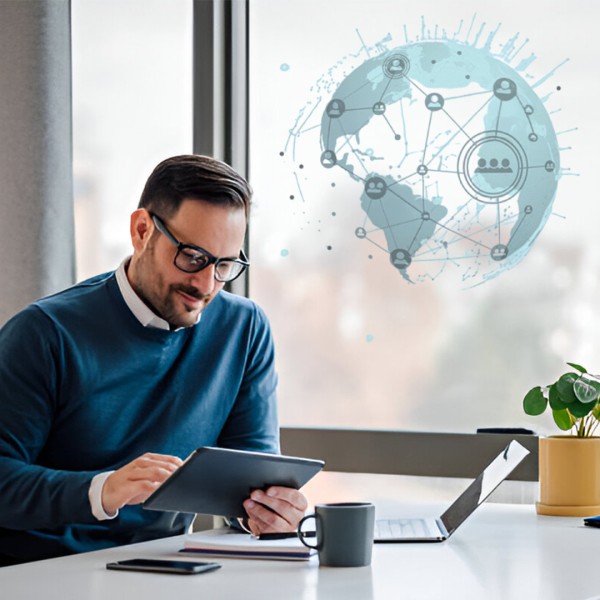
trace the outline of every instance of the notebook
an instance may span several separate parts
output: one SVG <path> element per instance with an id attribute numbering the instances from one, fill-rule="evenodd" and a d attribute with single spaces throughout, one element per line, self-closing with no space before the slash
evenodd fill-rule
<path id="1" fill-rule="evenodd" d="M 508 476 L 530 452 L 514 439 L 499 454 L 477 477 L 471 484 L 439 518 L 410 518 L 376 519 L 374 541 L 378 543 L 423 542 L 440 542 L 446 540 L 486 499 Z"/>
<path id="2" fill-rule="evenodd" d="M 269 541 L 258 539 L 246 533 L 242 533 L 231 529 L 224 528 L 198 532 L 188 535 L 180 552 L 191 554 L 215 557 L 261 559 L 290 560 L 307 560 L 317 552 L 303 545 L 297 537 L 292 537 Z"/>

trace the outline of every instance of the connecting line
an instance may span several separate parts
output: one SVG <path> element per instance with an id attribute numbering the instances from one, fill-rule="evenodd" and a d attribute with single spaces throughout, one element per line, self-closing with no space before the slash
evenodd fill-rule
<path id="1" fill-rule="evenodd" d="M 455 119 L 443 108 L 441 109 L 450 119 L 469 140 L 469 141 L 473 141 L 471 137 Z"/>
<path id="2" fill-rule="evenodd" d="M 425 157 L 428 144 L 430 130 L 433 116 L 433 112 L 430 111 L 429 120 L 426 135 L 425 143 L 423 149 L 421 164 L 425 164 Z"/>
<path id="3" fill-rule="evenodd" d="M 495 130 L 496 134 L 498 134 L 499 128 L 499 124 L 503 102 L 501 101 L 500 100 L 498 111 L 496 122 L 496 126 Z"/>
<path id="4" fill-rule="evenodd" d="M 398 246 L 398 243 L 396 239 L 394 233 L 394 229 L 393 231 L 392 226 L 389 221 L 388 216 L 386 211 L 382 209 L 382 212 L 387 224 L 386 230 L 387 229 L 390 231 L 393 241 L 396 247 Z M 372 205 L 368 205 L 370 210 L 370 206 Z M 367 214 L 369 211 L 369 210 L 368 211 L 367 209 Z M 383 229 L 385 228 L 380 228 Z"/>
<path id="5" fill-rule="evenodd" d="M 404 78 L 408 80 L 410 84 L 416 88 L 419 91 L 426 97 L 427 96 L 426 92 L 422 89 L 412 80 L 405 75 L 404 74 Z"/>
<path id="6" fill-rule="evenodd" d="M 411 208 L 416 211 L 421 215 L 423 213 L 419 209 L 404 198 L 399 194 L 392 190 L 388 187 L 388 190 L 400 200 L 410 207 Z"/>
<path id="7" fill-rule="evenodd" d="M 450 232 L 467 240 L 488 250 L 492 249 L 488 246 L 469 237 L 464 235 L 457 231 L 451 229 L 447 227 L 441 223 L 438 223 L 439 227 L 445 229 Z"/>
<path id="8" fill-rule="evenodd" d="M 422 221 L 421 224 L 417 229 L 413 238 L 407 250 L 410 254 L 411 250 L 411 249 L 415 243 L 416 239 L 422 228 Z"/>
<path id="9" fill-rule="evenodd" d="M 379 97 L 379 102 L 382 102 L 385 95 L 388 89 L 391 84 L 392 80 L 390 79 L 388 79 L 388 81 L 384 89 L 381 94 L 380 99 Z"/>
<path id="10" fill-rule="evenodd" d="M 383 116 L 390 129 L 394 135 L 398 135 L 397 134 L 391 123 L 385 114 Z"/>
<path id="11" fill-rule="evenodd" d="M 457 136 L 459 132 L 453 134 L 449 140 L 444 144 L 441 147 L 431 158 L 428 164 L 429 164 L 439 156 L 453 141 Z M 465 127 L 486 107 L 491 101 L 493 97 L 493 93 L 488 100 L 465 122 L 464 127 Z"/>
<path id="12" fill-rule="evenodd" d="M 522 102 L 518 95 L 517 94 L 517 99 L 522 108 L 525 115 L 528 121 L 530 127 L 531 133 L 535 133 L 532 122 L 530 118 L 530 116 L 525 110 L 525 106 Z"/>
<path id="13" fill-rule="evenodd" d="M 501 222 L 500 207 L 500 203 L 498 202 L 496 203 L 497 211 L 497 220 L 498 240 L 499 245 L 501 242 Z"/>
<path id="14" fill-rule="evenodd" d="M 514 237 L 519 229 L 523 223 L 524 219 L 528 216 L 525 214 L 523 214 L 522 218 L 518 221 L 515 227 L 511 233 L 510 237 L 506 245 L 509 247 Z"/>

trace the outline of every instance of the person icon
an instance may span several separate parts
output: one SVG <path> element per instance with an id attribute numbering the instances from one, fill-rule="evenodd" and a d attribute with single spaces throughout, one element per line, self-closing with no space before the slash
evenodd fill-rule
<path id="1" fill-rule="evenodd" d="M 380 177 L 370 177 L 365 183 L 365 192 L 369 198 L 376 200 L 381 199 L 386 193 L 387 189 L 387 185 L 384 180 Z"/>
<path id="2" fill-rule="evenodd" d="M 517 91 L 515 83 L 511 80 L 507 78 L 499 78 L 494 84 L 493 91 L 495 96 L 502 101 L 506 101 L 510 100 L 516 96 L 516 91 Z"/>
<path id="3" fill-rule="evenodd" d="M 331 150 L 326 150 L 321 154 L 320 161 L 323 167 L 327 168 L 331 168 L 337 164 L 337 158 L 335 152 Z"/>
<path id="4" fill-rule="evenodd" d="M 428 171 L 428 167 L 426 165 L 422 164 L 419 164 L 417 168 L 417 174 L 424 176 L 426 175 Z"/>
<path id="5" fill-rule="evenodd" d="M 408 251 L 403 249 L 394 249 L 390 254 L 390 261 L 393 266 L 399 270 L 406 270 L 410 265 L 412 261 L 412 257 Z"/>
<path id="6" fill-rule="evenodd" d="M 490 253 L 492 260 L 497 261 L 501 261 L 506 259 L 508 255 L 508 247 L 503 244 L 498 244 L 493 246 Z"/>
<path id="7" fill-rule="evenodd" d="M 533 210 L 533 207 L 530 205 L 526 205 L 524 208 L 524 213 L 527 215 L 532 214 Z"/>
<path id="8" fill-rule="evenodd" d="M 409 66 L 409 61 L 404 55 L 394 54 L 386 59 L 383 66 L 383 70 L 385 75 L 390 78 L 395 79 L 402 77 L 408 72 Z"/>
<path id="9" fill-rule="evenodd" d="M 362 239 L 366 238 L 367 234 L 367 232 L 365 228 L 363 227 L 357 227 L 355 230 L 355 234 L 357 238 Z"/>
<path id="10" fill-rule="evenodd" d="M 384 114 L 386 109 L 386 105 L 382 102 L 377 102 L 373 105 L 372 110 L 375 115 L 382 115 Z"/>
<path id="11" fill-rule="evenodd" d="M 431 112 L 437 111 L 442 109 L 444 105 L 444 98 L 438 93 L 431 93 L 426 96 L 425 100 L 425 104 L 428 110 L 433 111 Z"/>
<path id="12" fill-rule="evenodd" d="M 332 99 L 328 104 L 326 108 L 326 114 L 331 118 L 339 118 L 344 113 L 345 109 L 345 104 L 342 100 L 338 99 Z"/>
<path id="13" fill-rule="evenodd" d="M 513 171 L 511 167 L 510 166 L 510 161 L 508 158 L 504 158 L 501 162 L 501 166 L 499 170 L 500 172 L 507 173 L 512 173 Z"/>
<path id="14" fill-rule="evenodd" d="M 404 67 L 404 63 L 401 58 L 396 57 L 391 60 L 389 67 L 389 71 L 393 74 L 397 74 L 401 73 Z"/>

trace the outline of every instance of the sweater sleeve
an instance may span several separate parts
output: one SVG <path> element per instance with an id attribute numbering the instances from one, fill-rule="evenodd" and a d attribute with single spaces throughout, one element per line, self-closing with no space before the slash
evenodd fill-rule
<path id="1" fill-rule="evenodd" d="M 275 356 L 273 340 L 269 324 L 264 312 L 255 304 L 246 350 L 244 374 L 234 405 L 219 438 L 219 445 L 223 447 L 275 453 L 279 453 L 279 430 L 277 414 L 277 400 L 276 396 L 277 378 L 275 370 Z"/>
<path id="2" fill-rule="evenodd" d="M 87 494 L 94 473 L 65 471 L 44 466 L 41 456 L 60 408 L 59 381 L 64 375 L 59 366 L 62 352 L 60 337 L 52 321 L 37 306 L 30 306 L 10 320 L 0 331 L 0 527 L 11 529 L 51 528 L 70 523 L 85 523 L 94 521 Z"/>

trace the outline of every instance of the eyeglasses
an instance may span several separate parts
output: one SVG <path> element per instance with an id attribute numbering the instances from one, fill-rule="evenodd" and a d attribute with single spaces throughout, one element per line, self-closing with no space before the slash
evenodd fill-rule
<path id="1" fill-rule="evenodd" d="M 167 228 L 163 221 L 157 215 L 149 213 L 156 227 L 171 243 L 177 247 L 177 252 L 174 259 L 173 264 L 180 270 L 187 273 L 195 273 L 201 271 L 211 265 L 214 265 L 214 276 L 217 281 L 222 282 L 231 282 L 241 275 L 250 264 L 243 250 L 240 250 L 240 254 L 238 259 L 216 257 L 202 248 L 194 245 L 184 244 L 178 241 Z"/>

